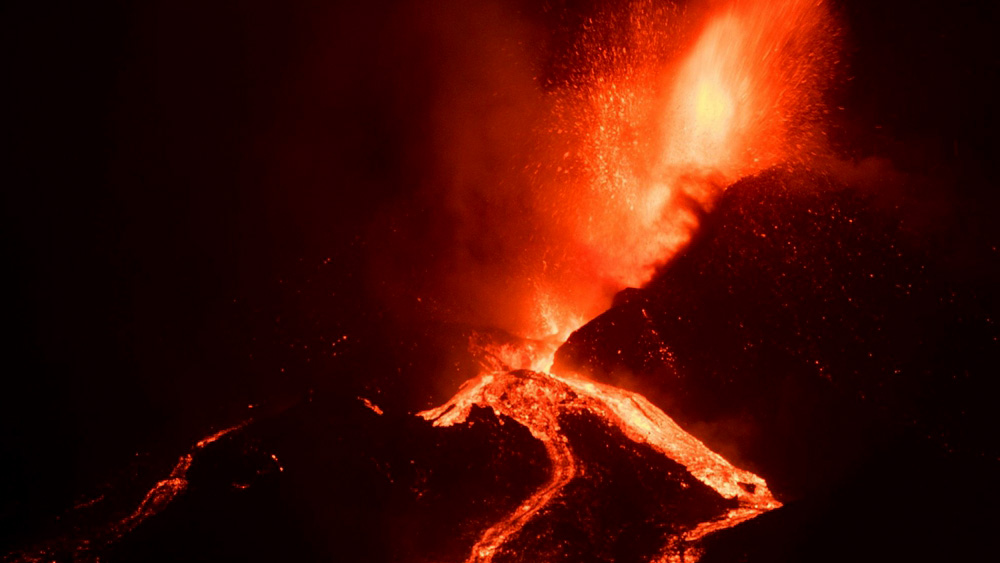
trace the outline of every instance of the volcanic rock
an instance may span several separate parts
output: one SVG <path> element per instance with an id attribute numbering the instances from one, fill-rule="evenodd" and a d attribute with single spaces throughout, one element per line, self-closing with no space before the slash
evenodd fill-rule
<path id="1" fill-rule="evenodd" d="M 988 401 L 993 378 L 999 373 L 995 303 L 990 299 L 998 276 L 996 252 L 987 242 L 961 236 L 961 225 L 926 225 L 907 201 L 888 202 L 876 192 L 847 186 L 826 175 L 801 171 L 771 170 L 731 185 L 704 220 L 701 232 L 685 252 L 661 269 L 647 287 L 620 292 L 612 308 L 576 332 L 558 352 L 554 371 L 576 371 L 644 394 L 683 426 L 734 463 L 760 474 L 787 506 L 744 525 L 760 535 L 734 529 L 719 534 L 730 539 L 746 534 L 754 540 L 729 542 L 724 553 L 710 549 L 705 560 L 819 560 L 816 548 L 862 531 L 886 552 L 922 555 L 955 553 L 953 542 L 929 531 L 919 548 L 902 550 L 894 546 L 915 529 L 977 529 L 982 519 L 955 500 L 983 494 L 982 479 L 996 471 L 997 449 Z M 792 537 L 803 543 L 790 548 L 782 540 Z M 834 557 L 858 555 L 847 547 Z M 872 527 L 847 524 L 864 520 Z"/>

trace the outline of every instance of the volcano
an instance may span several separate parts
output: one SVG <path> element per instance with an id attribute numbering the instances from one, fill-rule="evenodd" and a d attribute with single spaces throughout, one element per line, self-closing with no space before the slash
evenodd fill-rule
<path id="1" fill-rule="evenodd" d="M 5 238 L 14 292 L 8 387 L 3 394 L 0 553 L 9 562 L 308 561 L 437 562 L 711 562 L 970 559 L 991 551 L 999 459 L 991 401 L 998 357 L 995 135 L 994 7 L 757 0 L 664 3 L 651 0 L 476 2 L 206 6 L 181 3 L 16 9 L 6 20 L 16 53 L 13 188 L 5 191 Z"/>
<path id="2" fill-rule="evenodd" d="M 467 383 L 449 402 L 416 416 L 365 398 L 305 399 L 199 444 L 184 461 L 184 495 L 157 508 L 147 497 L 136 512 L 140 527 L 106 516 L 130 506 L 121 498 L 75 509 L 68 521 L 88 523 L 10 560 L 171 561 L 205 545 L 247 559 L 290 552 L 307 559 L 326 556 L 301 538 L 311 529 L 284 520 L 303 517 L 287 507 L 306 505 L 342 542 L 343 553 L 376 561 L 420 560 L 521 561 L 558 558 L 580 561 L 797 560 L 842 534 L 862 534 L 873 553 L 915 553 L 898 543 L 971 495 L 982 499 L 995 454 L 989 450 L 987 384 L 995 364 L 996 329 L 982 290 L 957 275 L 927 275 L 932 268 L 954 268 L 952 253 L 943 254 L 920 232 L 906 228 L 907 212 L 871 204 L 871 195 L 816 174 L 773 169 L 728 188 L 696 241 L 645 288 L 623 291 L 612 308 L 580 329 L 557 352 L 553 374 L 510 370 L 496 356 L 478 360 L 494 369 Z M 977 549 L 985 523 L 973 512 L 948 512 L 958 523 L 946 542 L 930 544 L 941 553 Z M 859 506 L 870 512 L 885 522 L 866 530 L 857 522 Z M 358 347 L 349 362 L 369 363 L 378 350 Z M 149 494 L 158 494 L 180 476 L 176 469 Z M 649 399 L 625 388 L 638 389 L 673 413 L 676 423 Z M 290 484 L 277 461 L 297 469 Z M 734 467 L 716 451 L 765 477 Z M 854 545 L 821 556 L 840 557 Z"/>

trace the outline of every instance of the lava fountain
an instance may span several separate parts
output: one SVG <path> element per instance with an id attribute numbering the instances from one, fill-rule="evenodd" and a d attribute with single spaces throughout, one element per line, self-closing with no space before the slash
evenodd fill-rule
<path id="1" fill-rule="evenodd" d="M 578 50 L 587 54 L 592 70 L 587 79 L 544 94 L 554 98 L 552 118 L 540 137 L 555 150 L 539 153 L 559 163 L 542 162 L 530 168 L 527 222 L 541 223 L 539 244 L 511 245 L 527 265 L 506 274 L 521 313 L 503 327 L 525 339 L 523 344 L 476 343 L 484 360 L 482 373 L 464 384 L 454 397 L 439 407 L 418 413 L 438 427 L 463 423 L 473 406 L 485 407 L 526 427 L 545 446 L 552 468 L 548 481 L 510 515 L 483 532 L 466 561 L 490 561 L 577 476 L 578 464 L 559 425 L 559 414 L 584 410 L 681 465 L 724 498 L 738 500 L 738 509 L 665 540 L 661 560 L 688 560 L 697 554 L 696 540 L 780 506 L 761 477 L 735 467 L 678 426 L 668 415 L 637 393 L 590 381 L 574 373 L 554 373 L 551 368 L 555 350 L 570 334 L 610 304 L 611 297 L 625 287 L 642 285 L 689 240 L 702 214 L 725 187 L 741 178 L 778 165 L 808 166 L 811 158 L 823 152 L 823 94 L 836 66 L 836 27 L 823 2 L 814 0 L 738 0 L 725 5 L 712 5 L 698 16 L 639 2 L 616 32 L 627 39 L 610 47 L 589 35 L 599 23 L 586 29 Z"/>

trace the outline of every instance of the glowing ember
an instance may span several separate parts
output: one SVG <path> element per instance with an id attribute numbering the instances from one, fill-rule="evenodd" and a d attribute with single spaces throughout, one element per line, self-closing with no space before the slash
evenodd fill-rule
<path id="1" fill-rule="evenodd" d="M 364 405 L 367 408 L 373 412 L 378 415 L 383 415 L 383 410 L 379 406 L 375 404 L 370 400 L 362 397 L 357 397 Z"/>

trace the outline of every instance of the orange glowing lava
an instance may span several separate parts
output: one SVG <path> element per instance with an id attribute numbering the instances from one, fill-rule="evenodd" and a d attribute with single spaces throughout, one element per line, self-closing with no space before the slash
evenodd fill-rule
<path id="1" fill-rule="evenodd" d="M 115 534 L 120 538 L 150 517 L 160 512 L 186 490 L 188 486 L 187 473 L 197 453 L 227 435 L 240 430 L 250 422 L 246 421 L 236 425 L 217 432 L 198 441 L 189 452 L 181 456 L 168 477 L 156 483 L 154 487 L 149 490 L 135 511 L 111 527 Z"/>
<path id="2" fill-rule="evenodd" d="M 511 331 L 529 338 L 558 341 L 609 306 L 611 297 L 623 288 L 641 286 L 686 243 L 697 226 L 699 211 L 710 208 L 723 189 L 737 180 L 778 164 L 806 164 L 823 150 L 823 95 L 836 63 L 836 28 L 823 3 L 812 0 L 737 0 L 709 11 L 707 20 L 693 23 L 702 28 L 685 52 L 672 42 L 659 18 L 685 21 L 682 15 L 666 13 L 648 1 L 634 3 L 627 46 L 613 53 L 596 49 L 602 62 L 591 81 L 557 94 L 559 111 L 550 130 L 552 144 L 567 143 L 570 150 L 555 156 L 557 175 L 536 179 L 538 220 L 552 224 L 540 268 L 525 272 L 531 285 L 520 305 L 534 314 Z M 682 56 L 664 57 L 674 51 Z"/>
<path id="3" fill-rule="evenodd" d="M 518 533 L 525 524 L 558 496 L 563 488 L 576 476 L 578 464 L 560 427 L 559 416 L 567 412 L 585 411 L 618 428 L 631 440 L 650 445 L 665 456 L 681 464 L 696 478 L 727 499 L 737 499 L 741 505 L 718 520 L 704 523 L 684 533 L 680 554 L 687 549 L 687 543 L 696 541 L 713 531 L 729 527 L 782 505 L 771 494 L 764 480 L 752 473 L 735 467 L 682 429 L 665 413 L 639 394 L 591 381 L 576 375 L 560 375 L 519 370 L 485 373 L 465 383 L 456 395 L 444 405 L 418 414 L 436 426 L 449 426 L 464 422 L 473 406 L 489 407 L 498 416 L 506 416 L 525 426 L 535 438 L 543 443 L 552 465 L 552 472 L 547 482 L 506 518 L 486 530 L 474 547 L 466 562 L 488 562 L 510 537 Z M 664 557 L 676 552 L 677 546 L 675 541 L 664 546 Z"/>
<path id="4" fill-rule="evenodd" d="M 780 164 L 806 164 L 823 149 L 822 96 L 836 64 L 836 26 L 821 0 L 737 0 L 705 11 L 705 18 L 691 24 L 700 30 L 686 47 L 676 45 L 667 32 L 689 17 L 650 1 L 633 3 L 626 46 L 593 48 L 586 36 L 580 50 L 593 53 L 593 79 L 556 92 L 554 120 L 548 132 L 554 164 L 534 167 L 526 223 L 540 222 L 526 242 L 518 238 L 506 283 L 512 297 L 494 298 L 501 306 L 516 302 L 517 316 L 492 315 L 498 325 L 531 340 L 526 346 L 487 346 L 492 358 L 479 376 L 465 383 L 446 404 L 418 414 L 440 427 L 465 422 L 472 406 L 486 407 L 525 426 L 544 445 L 553 467 L 549 480 L 511 514 L 482 533 L 467 562 L 488 562 L 576 476 L 579 467 L 558 424 L 560 413 L 586 411 L 687 468 L 693 476 L 739 506 L 721 518 L 698 525 L 675 538 L 667 538 L 659 561 L 696 560 L 700 538 L 780 506 L 761 477 L 734 466 L 677 425 L 669 416 L 639 394 L 591 381 L 572 373 L 550 373 L 554 351 L 576 329 L 608 306 L 613 295 L 625 287 L 642 285 L 691 238 L 701 210 L 708 209 L 723 188 L 745 176 Z M 536 237 L 544 243 L 540 251 L 533 243 Z"/>

